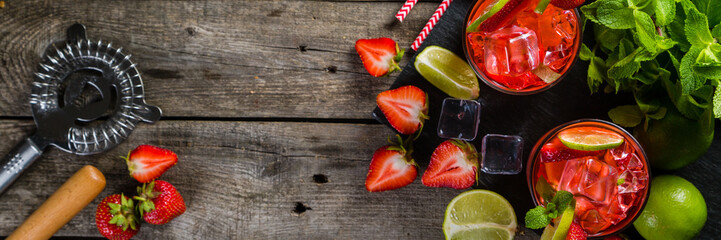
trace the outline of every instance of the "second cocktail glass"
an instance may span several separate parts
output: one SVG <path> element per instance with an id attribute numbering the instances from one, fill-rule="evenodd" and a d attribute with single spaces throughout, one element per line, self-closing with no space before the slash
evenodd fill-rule
<path id="1" fill-rule="evenodd" d="M 568 71 L 575 61 L 581 41 L 579 14 L 574 10 L 564 10 L 549 4 L 542 14 L 534 12 L 539 0 L 524 1 L 512 11 L 498 21 L 498 17 L 492 21 L 492 26 L 482 24 L 478 27 L 464 32 L 464 52 L 469 63 L 481 80 L 494 89 L 511 95 L 527 95 L 536 93 L 546 90 L 560 81 Z M 469 26 L 491 8 L 493 3 L 498 2 L 491 0 L 478 0 L 467 14 L 464 28 Z"/>

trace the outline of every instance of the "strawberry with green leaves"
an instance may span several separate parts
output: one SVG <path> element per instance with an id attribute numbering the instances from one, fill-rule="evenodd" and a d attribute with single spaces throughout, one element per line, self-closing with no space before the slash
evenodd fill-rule
<path id="1" fill-rule="evenodd" d="M 400 69 L 398 63 L 402 58 L 404 51 L 398 47 L 398 44 L 390 38 L 378 38 L 374 39 L 360 39 L 356 41 L 355 48 L 359 55 L 367 71 L 374 77 L 386 76 L 390 73 Z"/>
<path id="2" fill-rule="evenodd" d="M 407 85 L 399 88 L 385 91 L 378 94 L 376 99 L 377 104 L 392 127 L 400 133 L 406 135 L 413 134 L 421 128 L 425 120 L 428 119 L 428 98 L 426 93 L 419 88 L 411 85 Z"/>
<path id="3" fill-rule="evenodd" d="M 401 137 L 397 135 L 398 141 L 398 145 L 389 145 L 379 148 L 373 155 L 365 183 L 366 189 L 371 192 L 377 192 L 391 190 L 403 187 L 413 182 L 417 176 L 417 165 L 411 156 L 412 150 L 412 141 L 410 138 L 404 142 Z"/>
<path id="4" fill-rule="evenodd" d="M 141 183 L 147 183 L 159 177 L 168 169 L 177 163 L 178 159 L 176 154 L 169 150 L 154 146 L 148 145 L 141 145 L 131 151 L 125 159 L 131 176 Z"/>
<path id="5" fill-rule="evenodd" d="M 138 209 L 142 218 L 149 223 L 159 225 L 167 223 L 185 212 L 186 208 L 185 202 L 175 187 L 166 181 L 156 180 L 137 188 L 139 196 L 135 196 L 134 199 L 139 200 Z"/>
<path id="6" fill-rule="evenodd" d="M 430 162 L 428 167 L 424 173 L 422 179 L 423 184 L 430 187 L 447 187 L 457 189 L 463 189 L 471 187 L 477 178 L 478 160 L 478 154 L 474 146 L 466 141 L 453 139 L 455 140 L 446 140 L 437 147 L 432 154 Z"/>
<path id="7" fill-rule="evenodd" d="M 113 194 L 103 199 L 98 205 L 96 209 L 96 227 L 104 237 L 113 240 L 124 240 L 132 238 L 138 231 L 140 227 L 139 221 L 135 214 L 135 208 L 133 200 L 121 194 Z"/>

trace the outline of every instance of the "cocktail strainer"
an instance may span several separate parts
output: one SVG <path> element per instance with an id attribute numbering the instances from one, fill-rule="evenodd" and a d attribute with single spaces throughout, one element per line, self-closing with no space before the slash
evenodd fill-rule
<path id="1" fill-rule="evenodd" d="M 153 123 L 160 118 L 162 112 L 159 108 L 145 103 L 141 77 L 135 66 L 130 60 L 130 55 L 121 54 L 122 48 L 116 49 L 109 44 L 87 40 L 84 25 L 76 24 L 68 28 L 66 41 L 48 47 L 34 77 L 30 99 L 30 104 L 37 129 L 35 133 L 16 146 L 11 152 L 2 159 L 3 168 L 0 172 L 0 194 L 5 191 L 20 174 L 41 155 L 47 146 L 52 145 L 64 151 L 81 155 L 96 154 L 112 148 L 128 137 L 138 122 Z"/>

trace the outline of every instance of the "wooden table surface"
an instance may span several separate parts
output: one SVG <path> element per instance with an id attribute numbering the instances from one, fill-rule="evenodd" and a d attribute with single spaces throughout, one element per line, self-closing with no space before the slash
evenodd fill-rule
<path id="1" fill-rule="evenodd" d="M 139 144 L 151 144 L 171 149 L 179 155 L 179 162 L 162 177 L 176 186 L 185 199 L 188 209 L 185 214 L 163 226 L 143 225 L 137 239 L 438 239 L 444 237 L 441 228 L 446 205 L 461 190 L 429 188 L 422 185 L 419 177 L 408 187 L 381 193 L 369 193 L 363 188 L 371 154 L 395 133 L 371 118 L 376 94 L 389 88 L 397 73 L 385 78 L 373 78 L 365 71 L 353 47 L 358 38 L 391 37 L 403 47 L 409 46 L 440 2 L 421 0 L 402 24 L 394 24 L 394 15 L 404 1 L 333 1 L 280 0 L 276 1 L 150 1 L 146 0 L 104 1 L 74 0 L 44 1 L 7 1 L 0 13 L 0 153 L 7 152 L 35 129 L 28 101 L 32 77 L 43 51 L 51 42 L 64 39 L 65 29 L 76 22 L 86 25 L 89 40 L 109 41 L 131 54 L 143 77 L 147 102 L 163 109 L 163 118 L 155 124 L 140 124 L 126 141 L 108 152 L 90 156 L 78 156 L 51 148 L 22 175 L 9 190 L 0 196 L 0 237 L 9 234 L 70 176 L 85 164 L 94 165 L 104 173 L 108 183 L 102 194 L 58 232 L 55 236 L 100 237 L 94 223 L 94 210 L 102 197 L 115 193 L 131 194 L 138 184 L 128 176 L 123 156 Z M 709 221 L 703 231 L 717 231 L 718 221 Z M 719 186 L 701 190 L 705 194 L 718 194 Z M 537 238 L 537 233 L 526 230 L 521 238 Z M 719 217 L 715 210 L 709 208 L 710 220 Z M 704 160 L 719 158 L 708 154 Z"/>

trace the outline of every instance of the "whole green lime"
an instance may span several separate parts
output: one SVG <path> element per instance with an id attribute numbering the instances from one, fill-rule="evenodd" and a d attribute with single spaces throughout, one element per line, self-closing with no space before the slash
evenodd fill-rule
<path id="1" fill-rule="evenodd" d="M 665 175 L 653 178 L 650 185 L 650 191 L 647 203 L 645 207 L 633 224 L 637 231 L 646 239 L 667 239 L 671 240 L 680 239 L 691 239 L 698 234 L 703 227 L 707 219 L 707 207 L 704 198 L 698 189 L 691 183 L 681 177 L 670 175 Z"/>
<path id="2" fill-rule="evenodd" d="M 685 118 L 672 104 L 663 118 L 659 120 L 650 119 L 646 130 L 642 124 L 634 128 L 634 136 L 642 146 L 649 160 L 651 167 L 667 170 L 673 170 L 681 168 L 695 161 L 703 155 L 709 148 L 713 139 L 714 131 L 714 120 L 712 112 L 710 108 L 697 120 Z"/>

